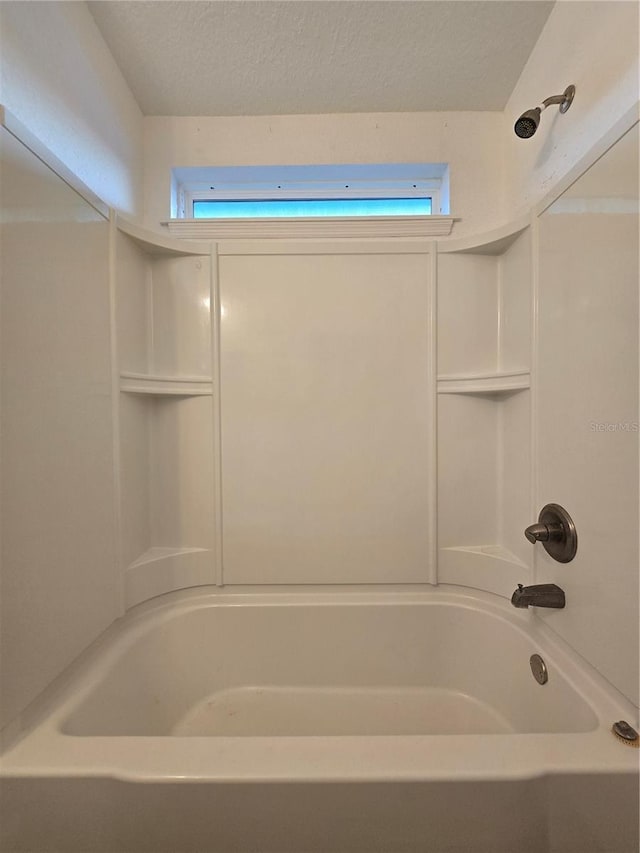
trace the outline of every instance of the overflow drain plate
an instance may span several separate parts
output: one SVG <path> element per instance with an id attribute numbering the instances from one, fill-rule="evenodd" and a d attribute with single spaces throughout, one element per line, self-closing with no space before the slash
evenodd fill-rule
<path id="1" fill-rule="evenodd" d="M 638 748 L 640 745 L 640 738 L 637 731 L 627 722 L 623 720 L 614 723 L 612 727 L 612 731 L 615 736 L 625 744 Z"/>
<path id="2" fill-rule="evenodd" d="M 548 679 L 548 673 L 546 665 L 542 657 L 537 654 L 533 654 L 530 658 L 530 667 L 535 680 L 541 685 L 547 684 Z"/>

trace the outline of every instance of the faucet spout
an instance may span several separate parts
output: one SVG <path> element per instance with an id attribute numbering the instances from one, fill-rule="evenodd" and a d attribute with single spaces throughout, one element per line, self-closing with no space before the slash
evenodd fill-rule
<path id="1" fill-rule="evenodd" d="M 531 606 L 560 609 L 564 608 L 566 603 L 564 590 L 554 584 L 544 584 L 525 586 L 518 584 L 518 588 L 514 592 L 511 599 L 511 603 L 518 608 L 527 608 Z"/>

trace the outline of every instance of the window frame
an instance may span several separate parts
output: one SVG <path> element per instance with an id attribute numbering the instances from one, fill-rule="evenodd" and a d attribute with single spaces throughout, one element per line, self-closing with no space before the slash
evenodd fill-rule
<path id="1" fill-rule="evenodd" d="M 177 218 L 193 218 L 193 201 L 250 201 L 321 200 L 422 198 L 431 198 L 431 214 L 423 215 L 439 215 L 441 211 L 440 198 L 440 188 L 435 181 L 420 181 L 416 187 L 398 186 L 393 187 L 364 185 L 357 182 L 346 188 L 344 184 L 320 188 L 308 187 L 289 187 L 285 184 L 274 188 L 237 189 L 229 188 L 214 190 L 207 188 L 191 188 L 183 190 L 184 196 L 182 204 L 185 213 L 190 212 L 190 216 L 184 215 Z"/>
<path id="2" fill-rule="evenodd" d="M 379 163 L 375 164 L 336 164 L 320 165 L 173 167 L 171 171 L 171 218 L 161 223 L 172 235 L 190 239 L 276 239 L 366 237 L 438 237 L 450 234 L 455 218 L 449 214 L 449 168 L 447 163 Z M 355 199 L 384 198 L 431 198 L 431 213 L 357 216 L 249 217 L 193 217 L 193 202 L 210 200 L 231 201 L 246 200 Z"/>

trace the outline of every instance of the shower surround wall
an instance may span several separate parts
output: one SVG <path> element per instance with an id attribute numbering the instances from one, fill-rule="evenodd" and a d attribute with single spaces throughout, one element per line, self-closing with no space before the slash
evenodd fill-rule
<path id="1" fill-rule="evenodd" d="M 434 397 L 432 245 L 388 241 L 336 243 L 321 241 L 312 246 L 303 242 L 267 249 L 258 243 L 241 248 L 223 247 L 219 259 L 221 376 L 223 581 L 232 584 L 274 584 L 423 583 L 434 577 L 433 553 Z"/>
<path id="2" fill-rule="evenodd" d="M 537 484 L 538 506 L 557 501 L 569 510 L 578 530 L 578 554 L 567 567 L 554 562 L 543 549 L 536 547 L 536 576 L 540 582 L 555 582 L 566 590 L 568 605 L 566 614 L 542 612 L 540 616 L 638 706 L 638 606 L 639 434 L 638 316 L 639 250 L 639 133 L 637 124 L 539 217 L 538 236 L 539 256 L 534 436 L 537 443 Z M 629 653 L 622 653 L 622 639 L 626 637 Z"/>
<path id="3" fill-rule="evenodd" d="M 203 246 L 168 240 L 157 246 L 139 230 L 121 222 L 116 247 L 120 392 L 120 468 L 124 600 L 127 607 L 160 593 L 196 584 L 322 586 L 457 583 L 509 596 L 518 582 L 530 580 L 532 551 L 520 533 L 532 518 L 529 385 L 530 355 L 531 241 L 526 221 L 479 248 L 465 240 L 438 245 L 435 241 L 227 241 L 216 244 L 210 262 Z"/>
<path id="4" fill-rule="evenodd" d="M 92 207 L 2 127 L 0 251 L 2 258 L 0 361 L 2 389 L 1 430 L 1 545 L 2 583 L 0 635 L 2 686 L 1 726 L 11 721 L 120 614 L 114 509 L 109 262 L 110 226 L 104 210 Z"/>

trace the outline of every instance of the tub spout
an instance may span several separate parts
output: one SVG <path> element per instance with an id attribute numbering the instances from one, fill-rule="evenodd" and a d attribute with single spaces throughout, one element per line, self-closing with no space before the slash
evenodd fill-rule
<path id="1" fill-rule="evenodd" d="M 531 606 L 543 607 L 561 609 L 565 607 L 565 595 L 563 590 L 555 584 L 545 584 L 526 586 L 518 583 L 518 587 L 512 595 L 511 602 L 515 607 L 524 608 Z"/>

